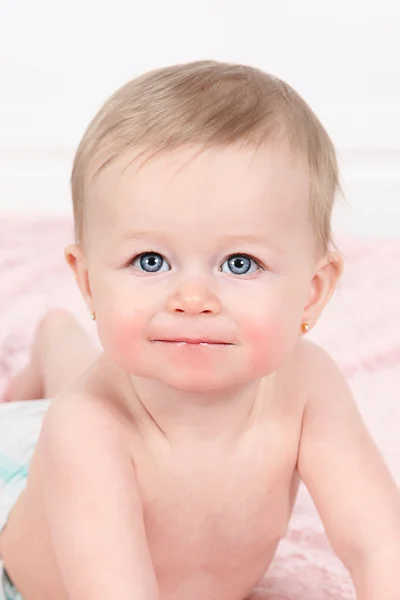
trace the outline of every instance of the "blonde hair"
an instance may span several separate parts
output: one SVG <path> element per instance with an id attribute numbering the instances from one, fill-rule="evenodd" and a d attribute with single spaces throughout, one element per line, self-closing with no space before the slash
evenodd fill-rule
<path id="1" fill-rule="evenodd" d="M 325 254 L 332 243 L 331 216 L 336 194 L 340 189 L 336 156 L 333 144 L 323 126 L 305 101 L 285 82 L 258 69 L 248 66 L 210 61 L 198 61 L 186 64 L 169 66 L 148 72 L 130 81 L 115 92 L 103 106 L 87 128 L 75 155 L 71 180 L 76 240 L 80 241 L 83 237 L 84 203 L 86 183 L 126 150 L 135 148 L 155 154 L 177 148 L 185 144 L 199 144 L 205 147 L 222 147 L 241 142 L 255 148 L 274 137 L 281 136 L 287 139 L 293 151 L 305 157 L 309 168 L 310 190 L 310 217 L 315 232 L 317 252 Z"/>

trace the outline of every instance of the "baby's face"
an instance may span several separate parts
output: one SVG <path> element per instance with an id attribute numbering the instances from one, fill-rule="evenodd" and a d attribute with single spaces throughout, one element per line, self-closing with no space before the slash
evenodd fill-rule
<path id="1" fill-rule="evenodd" d="M 103 348 L 110 358 L 127 372 L 160 381 L 180 389 L 204 391 L 242 383 L 271 373 L 288 357 L 299 335 L 303 309 L 308 299 L 313 271 L 313 234 L 308 215 L 309 184 L 305 166 L 281 145 L 269 145 L 256 152 L 238 147 L 208 150 L 198 154 L 198 148 L 183 148 L 152 160 L 142 166 L 133 152 L 117 159 L 92 182 L 87 207 L 87 233 L 86 256 L 94 311 Z"/>

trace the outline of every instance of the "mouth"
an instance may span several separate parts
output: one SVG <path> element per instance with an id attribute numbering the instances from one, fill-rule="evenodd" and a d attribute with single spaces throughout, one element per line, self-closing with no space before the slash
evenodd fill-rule
<path id="1" fill-rule="evenodd" d="M 185 345 L 210 346 L 230 346 L 234 345 L 233 343 L 220 340 L 215 340 L 199 338 L 178 338 L 176 339 L 160 339 L 150 340 L 153 342 L 170 344 L 174 344 L 182 346 Z"/>

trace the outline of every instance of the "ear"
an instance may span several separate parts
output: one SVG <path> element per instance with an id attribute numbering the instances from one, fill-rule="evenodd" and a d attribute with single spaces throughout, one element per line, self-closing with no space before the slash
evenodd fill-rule
<path id="1" fill-rule="evenodd" d="M 80 245 L 75 243 L 66 246 L 64 252 L 65 259 L 72 270 L 81 293 L 91 313 L 94 311 L 92 296 L 88 274 L 87 261 Z"/>
<path id="2" fill-rule="evenodd" d="M 331 251 L 318 262 L 310 284 L 310 291 L 303 315 L 303 321 L 309 323 L 311 328 L 317 321 L 331 297 L 335 289 L 343 271 L 343 260 L 338 252 Z"/>

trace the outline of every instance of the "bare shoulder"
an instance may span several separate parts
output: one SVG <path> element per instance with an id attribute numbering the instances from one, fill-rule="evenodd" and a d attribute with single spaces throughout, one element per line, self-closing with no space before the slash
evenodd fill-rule
<path id="1" fill-rule="evenodd" d="M 280 380 L 286 382 L 284 386 L 287 391 L 291 390 L 295 394 L 297 402 L 301 396 L 305 406 L 312 396 L 319 395 L 317 392 L 326 385 L 327 377 L 330 379 L 340 376 L 340 372 L 335 362 L 323 348 L 314 342 L 304 338 L 300 338 L 297 342 L 289 359 L 280 371 Z"/>
<path id="2" fill-rule="evenodd" d="M 338 365 L 328 352 L 316 343 L 303 338 L 299 341 L 294 354 L 293 369 L 301 375 L 309 397 L 313 396 L 317 392 L 327 387 L 328 383 L 341 380 L 344 381 L 344 376 Z"/>
<path id="3" fill-rule="evenodd" d="M 328 352 L 315 342 L 312 341 L 303 337 L 299 339 L 294 350 L 293 354 L 294 358 L 294 362 L 303 368 L 306 366 L 313 367 L 316 363 L 316 361 L 322 361 L 326 359 L 333 361 Z"/>
<path id="4" fill-rule="evenodd" d="M 303 417 L 313 391 L 319 385 L 317 381 L 320 372 L 318 364 L 325 358 L 325 353 L 318 345 L 303 338 L 299 338 L 289 357 L 277 371 L 273 386 L 274 393 L 272 397 L 274 401 L 265 404 L 267 417 L 276 425 L 287 430 L 288 426 L 292 430 L 294 438 L 298 439 L 301 434 Z"/>
<path id="5" fill-rule="evenodd" d="M 58 439 L 67 441 L 71 439 L 76 440 L 80 438 L 92 440 L 94 447 L 102 438 L 122 440 L 125 436 L 121 435 L 126 427 L 126 408 L 120 400 L 113 375 L 102 360 L 98 359 L 89 370 L 85 373 L 69 387 L 63 390 L 51 403 L 43 423 L 42 434 L 51 436 L 54 431 Z"/>
<path id="6" fill-rule="evenodd" d="M 340 367 L 329 353 L 316 343 L 303 339 L 299 354 L 298 367 L 302 370 L 305 388 L 305 397 L 303 417 L 303 435 L 314 435 L 317 426 L 321 431 L 334 426 L 335 422 L 342 422 L 351 418 L 358 420 L 358 410 L 356 402 L 345 376 Z"/>
<path id="7" fill-rule="evenodd" d="M 339 366 L 330 354 L 315 342 L 302 338 L 294 351 L 291 369 L 293 374 L 293 380 L 302 388 L 303 408 L 303 420 L 314 420 L 319 413 L 332 409 L 333 403 L 337 407 L 339 403 L 345 404 L 354 403 L 351 392 L 345 377 Z"/>
<path id="8" fill-rule="evenodd" d="M 38 446 L 44 450 L 47 455 L 52 452 L 80 453 L 83 461 L 85 457 L 91 457 L 101 449 L 110 448 L 123 448 L 125 441 L 123 419 L 118 408 L 103 397 L 83 392 L 63 394 L 51 403 L 44 419 Z"/>

